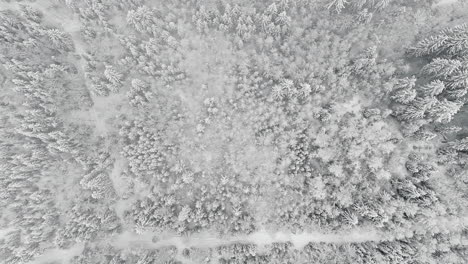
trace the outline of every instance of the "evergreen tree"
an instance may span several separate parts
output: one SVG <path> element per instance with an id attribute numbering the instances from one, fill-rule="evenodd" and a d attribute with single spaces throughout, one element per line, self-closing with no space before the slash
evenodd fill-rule
<path id="1" fill-rule="evenodd" d="M 440 94 L 444 91 L 445 87 L 445 83 L 439 80 L 435 80 L 424 86 L 420 88 L 421 91 L 423 95 L 428 97 L 432 97 L 436 96 Z"/>
<path id="2" fill-rule="evenodd" d="M 327 4 L 327 8 L 330 9 L 334 9 L 335 12 L 340 13 L 345 7 L 348 2 L 347 0 L 332 0 Z"/>
<path id="3" fill-rule="evenodd" d="M 429 37 L 419 42 L 413 47 L 412 47 L 407 51 L 410 55 L 418 57 L 429 55 L 438 55 L 442 54 L 457 55 L 462 55 L 467 53 L 468 47 L 468 25 L 464 24 L 452 28 L 448 28 L 444 30 L 437 35 Z"/>
<path id="4" fill-rule="evenodd" d="M 417 94 L 415 89 L 411 88 L 401 88 L 403 89 L 396 90 L 393 94 L 391 98 L 398 103 L 407 104 L 414 100 L 415 99 Z"/>
<path id="5" fill-rule="evenodd" d="M 456 71 L 462 66 L 462 62 L 458 60 L 454 59 L 436 58 L 433 61 L 423 67 L 421 71 L 423 74 L 427 75 L 432 78 L 446 78 Z"/>
<path id="6" fill-rule="evenodd" d="M 413 106 L 410 105 L 405 107 L 398 113 L 398 117 L 400 120 L 404 120 L 419 119 L 424 117 L 424 113 L 425 113 L 424 109 L 423 109 Z"/>
<path id="7" fill-rule="evenodd" d="M 450 145 L 452 148 L 458 151 L 468 151 L 468 138 L 462 138 L 464 139 L 453 141 L 455 142 L 451 142 Z"/>
<path id="8" fill-rule="evenodd" d="M 464 70 L 462 71 L 456 72 L 456 73 L 448 78 L 448 87 L 451 89 L 458 89 L 456 88 L 463 89 L 468 89 L 468 70 Z"/>
<path id="9" fill-rule="evenodd" d="M 442 101 L 438 101 L 433 107 L 428 110 L 429 115 L 433 118 L 435 122 L 446 123 L 450 122 L 455 114 L 459 111 L 462 105 L 461 103 L 453 102 L 446 100 L 448 99 L 443 99 Z"/>

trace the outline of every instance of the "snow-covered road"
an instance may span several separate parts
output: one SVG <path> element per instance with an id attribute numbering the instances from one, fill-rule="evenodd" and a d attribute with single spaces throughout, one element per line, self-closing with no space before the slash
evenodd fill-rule
<path id="1" fill-rule="evenodd" d="M 260 247 L 282 242 L 291 242 L 295 248 L 300 249 L 310 243 L 318 243 L 322 242 L 339 244 L 353 242 L 357 243 L 371 241 L 378 241 L 390 239 L 374 230 L 356 229 L 334 233 L 306 232 L 298 234 L 279 232 L 258 231 L 248 235 L 217 237 L 209 233 L 201 233 L 188 236 L 168 235 L 159 238 L 157 234 L 147 233 L 139 234 L 127 231 L 112 237 L 109 237 L 108 240 L 95 242 L 101 244 L 107 244 L 119 249 L 137 248 L 156 249 L 173 246 L 177 248 L 179 252 L 186 248 L 214 248 L 227 245 L 236 244 L 253 244 Z M 57 261 L 61 263 L 67 263 L 75 256 L 80 255 L 84 248 L 84 243 L 78 243 L 68 249 L 53 249 L 47 250 L 28 264 L 42 264 Z"/>
<path id="2" fill-rule="evenodd" d="M 118 248 L 126 248 L 136 246 L 147 248 L 158 248 L 170 246 L 176 247 L 180 249 L 195 247 L 196 248 L 211 248 L 238 243 L 243 244 L 254 244 L 258 246 L 263 246 L 283 242 L 291 242 L 295 248 L 300 249 L 310 243 L 318 243 L 322 242 L 329 243 L 346 243 L 355 242 L 357 243 L 371 241 L 379 241 L 387 239 L 386 237 L 375 230 L 355 229 L 349 231 L 333 233 L 307 232 L 296 234 L 281 232 L 258 231 L 248 235 L 243 235 L 224 237 L 217 237 L 211 234 L 205 233 L 201 233 L 188 236 L 172 236 L 165 238 L 163 237 L 153 242 L 153 237 L 159 238 L 157 235 L 149 234 L 137 234 L 129 232 L 125 232 L 119 235 L 112 241 L 112 245 Z"/>

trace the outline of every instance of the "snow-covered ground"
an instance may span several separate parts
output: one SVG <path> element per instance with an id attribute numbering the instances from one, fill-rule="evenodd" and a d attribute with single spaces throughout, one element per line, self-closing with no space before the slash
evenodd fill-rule
<path id="1" fill-rule="evenodd" d="M 354 230 L 336 233 L 304 232 L 306 233 L 295 234 L 283 232 L 276 232 L 260 231 L 247 235 L 241 235 L 229 237 L 216 237 L 209 233 L 204 233 L 188 236 L 174 236 L 160 239 L 155 242 L 152 241 L 153 237 L 158 237 L 147 234 L 138 235 L 133 233 L 127 232 L 120 234 L 112 244 L 118 248 L 126 248 L 138 245 L 149 248 L 158 248 L 170 246 L 174 246 L 179 249 L 190 248 L 211 248 L 238 243 L 243 244 L 253 244 L 259 246 L 269 245 L 274 243 L 291 242 L 296 248 L 300 249 L 310 243 L 318 243 L 322 242 L 329 243 L 344 243 L 374 241 L 380 241 L 384 238 L 379 235 L 377 231 L 373 230 L 362 230 L 358 229 Z"/>
<path id="2" fill-rule="evenodd" d="M 97 243 L 110 245 L 118 249 L 138 248 L 151 249 L 156 249 L 173 246 L 177 248 L 179 252 L 187 248 L 196 248 L 203 249 L 214 248 L 234 244 L 251 244 L 255 245 L 259 248 L 276 243 L 282 243 L 291 242 L 296 249 L 301 249 L 310 243 L 330 243 L 337 244 L 370 242 L 391 241 L 398 239 L 402 239 L 404 237 L 396 237 L 391 233 L 386 233 L 373 228 L 356 228 L 352 229 L 331 233 L 325 233 L 317 231 L 311 232 L 306 232 L 294 234 L 290 232 L 275 232 L 263 230 L 247 235 L 242 235 L 218 237 L 209 232 L 203 232 L 196 234 L 186 236 L 176 235 L 168 233 L 160 233 L 144 232 L 140 234 L 128 231 L 125 231 L 117 235 L 110 237 L 103 241 L 97 241 Z M 452 232 L 465 229 L 468 222 L 468 216 L 463 217 L 457 217 L 435 218 L 429 223 L 414 225 L 413 230 L 408 230 L 407 235 L 412 236 L 414 232 L 430 231 L 429 229 L 434 231 L 445 230 Z M 54 249 L 45 251 L 44 254 L 30 262 L 30 264 L 37 264 L 46 263 L 57 261 L 65 263 L 73 257 L 79 255 L 82 251 L 84 247 L 84 243 L 78 243 L 68 249 Z M 462 242 L 468 245 L 468 241 Z"/>
<path id="3" fill-rule="evenodd" d="M 122 233 L 99 239 L 90 243 L 109 245 L 122 249 L 131 248 L 157 249 L 172 245 L 180 251 L 187 248 L 212 248 L 239 243 L 244 244 L 252 244 L 262 247 L 273 243 L 290 242 L 299 250 L 310 243 L 330 243 L 335 244 L 389 241 L 400 238 L 393 234 L 383 232 L 375 227 L 349 228 L 334 232 L 325 232 L 317 227 L 314 231 L 307 231 L 296 233 L 274 230 L 260 230 L 247 235 L 217 236 L 212 232 L 205 230 L 200 233 L 185 236 L 148 232 L 134 233 L 132 228 L 123 229 Z M 180 65 L 190 78 L 190 82 L 173 88 L 184 104 L 194 116 L 194 122 L 197 113 L 202 112 L 203 101 L 209 97 L 215 98 L 230 97 L 234 89 L 235 81 L 228 78 L 231 70 L 243 56 L 233 54 L 230 42 L 215 37 L 207 41 L 194 41 L 185 47 L 185 60 Z M 232 126 L 237 128 L 233 142 L 227 142 L 216 126 L 207 126 L 203 136 L 198 136 L 205 149 L 198 151 L 193 149 L 193 137 L 188 133 L 186 142 L 180 143 L 181 157 L 194 163 L 196 167 L 208 171 L 213 167 L 214 161 L 221 160 L 222 156 L 219 151 L 224 145 L 234 148 L 237 155 L 233 160 L 235 171 L 250 180 L 249 171 L 260 170 L 266 179 L 274 174 L 275 163 L 280 155 L 271 147 L 256 146 L 255 130 L 239 118 L 234 121 Z M 129 113 L 126 95 L 121 92 L 106 97 L 100 96 L 93 96 L 94 105 L 88 109 L 72 111 L 68 117 L 78 123 L 86 123 L 92 127 L 96 136 L 109 136 L 116 132 L 111 122 L 119 113 Z M 122 176 L 127 164 L 117 148 L 111 148 L 116 151 L 112 155 L 115 160 L 110 176 L 115 189 L 120 199 L 112 204 L 118 216 L 123 219 L 124 212 L 130 208 L 133 202 L 149 194 L 136 190 L 129 199 L 123 197 L 127 191 L 129 183 Z M 466 228 L 468 217 L 435 217 L 426 224 L 418 223 L 404 235 L 412 236 L 416 232 L 424 233 L 430 229 L 456 231 Z M 80 29 L 80 24 L 70 12 L 62 10 L 55 15 L 47 16 L 46 22 L 58 26 L 73 37 L 77 54 L 85 54 L 85 45 L 79 38 L 75 39 Z M 68 249 L 49 249 L 30 263 L 34 264 L 58 262 L 68 263 L 71 258 L 80 254 L 85 247 L 84 243 L 78 243 Z M 418 146 L 407 139 L 405 149 L 398 149 L 394 154 L 395 158 L 389 162 L 394 174 L 407 175 L 405 164 L 407 156 Z M 342 115 L 349 113 L 359 115 L 363 110 L 355 108 L 362 105 L 354 99 L 342 105 L 342 113 L 338 112 L 333 114 Z M 32 5 L 45 13 L 54 13 L 54 7 L 47 0 L 43 6 L 39 0 Z M 433 5 L 439 7 L 467 1 L 456 0 L 442 0 Z M 1 3 L 0 9 L 18 9 L 18 3 Z M 0 241 L 8 233 L 11 229 L 0 230 Z M 437 146 L 433 141 L 428 145 Z M 439 173 L 436 177 L 446 176 Z M 258 209 L 264 205 L 259 203 Z M 109 140 L 108 144 L 115 142 Z M 431 153 L 435 150 L 430 148 Z"/>
<path id="4" fill-rule="evenodd" d="M 460 2 L 460 3 L 464 1 L 467 2 L 464 0 L 441 0 L 437 1 L 434 5 L 435 6 L 441 6 L 445 5 L 452 4 L 459 2 Z"/>
<path id="5" fill-rule="evenodd" d="M 68 249 L 54 249 L 46 250 L 43 254 L 29 262 L 27 263 L 30 264 L 38 264 L 53 263 L 57 262 L 62 263 L 70 263 L 70 260 L 75 256 L 76 256 L 80 255 L 84 248 L 85 244 L 83 243 L 77 243 Z"/>
<path id="6" fill-rule="evenodd" d="M 298 234 L 294 234 L 282 232 L 273 232 L 261 231 L 255 232 L 249 235 L 226 237 L 216 237 L 209 233 L 204 233 L 188 236 L 167 235 L 163 237 L 158 237 L 159 235 L 148 233 L 138 234 L 126 231 L 112 238 L 108 242 L 113 246 L 120 249 L 131 248 L 138 248 L 155 249 L 172 246 L 175 247 L 180 251 L 186 248 L 213 248 L 237 243 L 244 244 L 254 244 L 260 247 L 274 243 L 291 242 L 295 248 L 300 249 L 310 243 L 318 243 L 322 242 L 329 243 L 344 243 L 374 241 L 379 241 L 383 240 L 383 236 L 379 235 L 375 230 L 366 230 L 356 229 L 350 231 L 327 234 L 318 232 L 310 232 Z M 63 250 L 55 249 L 46 251 L 39 257 L 30 262 L 30 264 L 38 264 L 56 261 L 63 263 L 67 263 L 74 256 L 79 255 L 82 251 L 84 246 L 81 242 L 68 249 Z"/>

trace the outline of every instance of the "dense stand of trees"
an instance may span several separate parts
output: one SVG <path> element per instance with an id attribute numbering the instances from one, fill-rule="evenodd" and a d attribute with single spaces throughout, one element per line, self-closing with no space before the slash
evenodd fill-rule
<path id="1" fill-rule="evenodd" d="M 468 85 L 468 25 L 453 26 L 436 33 L 423 32 L 422 41 L 403 39 L 414 44 L 403 55 L 400 47 L 386 46 L 378 37 L 388 34 L 384 21 L 396 21 L 409 28 L 414 12 L 427 12 L 427 7 L 387 0 L 317 1 L 284 0 L 244 2 L 174 0 L 164 1 L 121 0 L 114 1 L 87 0 L 83 1 L 57 1 L 55 8 L 67 14 L 78 27 L 56 26 L 48 13 L 37 11 L 38 4 L 18 5 L 18 10 L 0 11 L 0 70 L 3 90 L 0 96 L 0 227 L 9 231 L 0 240 L 0 254 L 5 263 L 25 263 L 55 247 L 65 250 L 82 242 L 84 249 L 71 263 L 177 263 L 184 260 L 203 263 L 465 263 L 467 258 L 465 227 L 468 179 L 466 168 L 468 145 L 460 115 L 464 110 Z M 250 234 L 263 228 L 291 232 L 302 232 L 311 228 L 329 232 L 369 228 L 386 235 L 380 242 L 340 243 L 311 243 L 303 249 L 294 248 L 291 243 L 276 243 L 260 248 L 253 244 L 234 243 L 209 249 L 197 248 L 123 249 L 106 244 L 124 231 L 138 234 L 165 232 L 188 236 L 203 231 L 230 236 Z M 99 135 L 93 127 L 105 127 Z"/>

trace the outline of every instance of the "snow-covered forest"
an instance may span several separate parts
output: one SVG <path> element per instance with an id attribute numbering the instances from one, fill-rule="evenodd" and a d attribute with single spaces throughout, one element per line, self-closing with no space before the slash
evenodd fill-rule
<path id="1" fill-rule="evenodd" d="M 310 263 L 331 264 L 468 264 L 468 0 L 435 0 L 0 0 L 0 264 L 185 264 L 306 264 Z"/>

